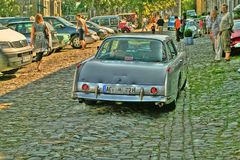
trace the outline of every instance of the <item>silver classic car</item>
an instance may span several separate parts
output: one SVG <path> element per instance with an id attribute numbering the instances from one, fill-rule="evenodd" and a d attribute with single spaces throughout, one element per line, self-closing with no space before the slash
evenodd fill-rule
<path id="1" fill-rule="evenodd" d="M 175 102 L 181 89 L 183 89 L 187 80 L 187 54 L 183 51 L 177 51 L 173 42 L 169 36 L 161 35 L 148 35 L 128 34 L 124 35 L 113 36 L 104 40 L 102 44 L 99 48 L 96 55 L 78 64 L 74 77 L 72 97 L 79 100 L 79 102 L 84 102 L 87 104 L 93 104 L 99 101 L 132 102 L 152 102 L 160 106 L 171 107 L 175 107 Z"/>

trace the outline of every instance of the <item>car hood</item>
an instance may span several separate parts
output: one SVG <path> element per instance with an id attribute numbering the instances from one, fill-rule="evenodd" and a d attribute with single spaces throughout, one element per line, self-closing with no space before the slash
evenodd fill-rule
<path id="1" fill-rule="evenodd" d="M 106 31 L 113 34 L 114 33 L 115 33 L 113 29 L 107 27 L 101 26 L 101 29 L 108 30 Z"/>
<path id="2" fill-rule="evenodd" d="M 231 38 L 235 38 L 240 37 L 240 30 L 236 30 L 231 34 Z"/>
<path id="3" fill-rule="evenodd" d="M 27 38 L 22 34 L 10 29 L 2 29 L 4 30 L 0 30 L 0 41 L 6 41 L 10 42 L 24 40 Z"/>
<path id="4" fill-rule="evenodd" d="M 166 71 L 166 65 L 158 63 L 141 62 L 119 61 L 106 61 L 96 60 L 92 60 L 87 62 L 81 67 L 79 79 L 80 82 L 102 83 L 109 84 L 128 84 L 135 85 L 133 84 L 140 85 L 150 85 L 155 84 L 160 85 L 164 85 L 165 81 Z"/>

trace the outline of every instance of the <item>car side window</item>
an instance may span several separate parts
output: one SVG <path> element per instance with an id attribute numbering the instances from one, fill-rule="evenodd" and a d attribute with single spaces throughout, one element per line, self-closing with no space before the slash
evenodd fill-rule
<path id="1" fill-rule="evenodd" d="M 172 41 L 169 41 L 165 44 L 167 44 L 167 47 L 171 55 L 169 55 L 173 58 L 177 56 L 177 52 L 175 46 Z"/>
<path id="2" fill-rule="evenodd" d="M 58 28 L 61 24 L 62 26 L 62 23 L 55 19 L 48 19 L 47 21 L 55 28 Z"/>
<path id="3" fill-rule="evenodd" d="M 109 24 L 109 19 L 107 18 L 103 18 L 102 20 L 101 18 L 101 22 L 100 25 L 104 26 L 108 26 Z"/>

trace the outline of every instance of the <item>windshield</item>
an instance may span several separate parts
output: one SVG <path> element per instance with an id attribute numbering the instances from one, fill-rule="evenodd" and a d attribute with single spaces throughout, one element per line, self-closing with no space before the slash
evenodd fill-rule
<path id="1" fill-rule="evenodd" d="M 65 25 L 70 26 L 76 26 L 74 24 L 68 21 L 61 17 L 58 17 L 58 20 L 65 24 Z"/>
<path id="2" fill-rule="evenodd" d="M 87 23 L 86 21 L 87 25 L 90 25 L 88 26 L 93 27 L 99 28 L 102 27 L 97 24 L 96 23 L 87 21 Z"/>
<path id="3" fill-rule="evenodd" d="M 238 30 L 240 30 L 240 21 L 234 21 L 233 31 Z"/>
<path id="4" fill-rule="evenodd" d="M 113 38 L 104 42 L 101 47 L 97 55 L 96 54 L 96 59 L 107 60 L 112 60 L 131 61 L 135 61 L 154 62 L 161 62 L 166 60 L 166 56 L 163 52 L 163 45 L 161 41 L 148 39 L 138 38 Z"/>

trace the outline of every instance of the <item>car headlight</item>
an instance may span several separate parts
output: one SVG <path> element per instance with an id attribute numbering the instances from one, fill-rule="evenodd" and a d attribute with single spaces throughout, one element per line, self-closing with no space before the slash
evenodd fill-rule
<path id="1" fill-rule="evenodd" d="M 3 48 L 1 49 L 6 48 L 11 48 L 8 42 L 0 42 L 0 48 Z"/>

